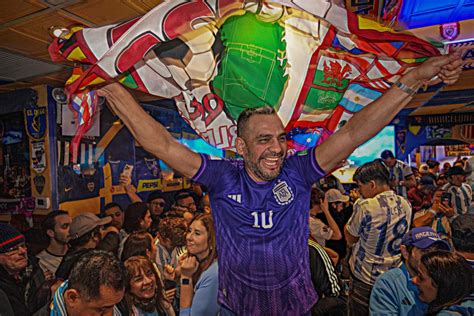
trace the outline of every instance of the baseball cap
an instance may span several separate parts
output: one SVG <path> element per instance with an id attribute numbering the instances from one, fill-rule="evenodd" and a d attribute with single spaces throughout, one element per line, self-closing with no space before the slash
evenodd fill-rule
<path id="1" fill-rule="evenodd" d="M 71 239 L 76 239 L 84 235 L 92 230 L 98 226 L 104 225 L 110 223 L 113 219 L 109 216 L 102 218 L 97 217 L 95 214 L 88 212 L 79 215 L 73 218 L 70 227 L 70 232 L 69 232 Z"/>
<path id="2" fill-rule="evenodd" d="M 449 176 L 458 175 L 465 175 L 467 174 L 465 170 L 462 167 L 458 166 L 453 166 L 448 170 L 447 174 L 448 178 Z"/>
<path id="3" fill-rule="evenodd" d="M 345 202 L 349 201 L 349 196 L 345 195 L 342 194 L 339 190 L 335 189 L 331 189 L 326 192 L 326 197 L 328 201 L 328 203 L 339 202 Z"/>
<path id="4" fill-rule="evenodd" d="M 404 236 L 402 239 L 401 244 L 407 246 L 413 246 L 420 249 L 425 249 L 437 243 L 438 243 L 444 246 L 446 250 L 450 250 L 450 247 L 448 243 L 440 238 L 440 236 L 430 227 L 418 227 L 414 228 L 406 234 Z"/>
<path id="5" fill-rule="evenodd" d="M 422 176 L 419 181 L 420 184 L 427 188 L 432 189 L 436 188 L 435 180 L 430 176 Z"/>
<path id="6" fill-rule="evenodd" d="M 395 157 L 392 151 L 390 150 L 385 150 L 381 153 L 381 157 L 382 159 L 395 158 Z"/>

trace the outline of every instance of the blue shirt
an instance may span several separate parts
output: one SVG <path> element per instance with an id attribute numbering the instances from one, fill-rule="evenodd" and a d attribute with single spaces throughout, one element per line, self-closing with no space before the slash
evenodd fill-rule
<path id="1" fill-rule="evenodd" d="M 194 295 L 192 301 L 192 307 L 180 309 L 180 316 L 207 316 L 218 315 L 220 308 L 217 297 L 218 289 L 218 265 L 216 261 L 210 265 L 209 268 L 202 273 L 194 288 Z"/>
<path id="2" fill-rule="evenodd" d="M 273 315 L 304 314 L 316 303 L 317 295 L 312 284 L 309 266 L 309 251 L 307 245 L 309 233 L 309 204 L 312 184 L 325 174 L 316 162 L 313 148 L 286 159 L 279 177 L 267 182 L 255 182 L 246 172 L 243 161 L 214 160 L 202 154 L 202 165 L 193 179 L 208 187 L 216 234 L 219 263 L 219 301 L 234 313 L 240 315 Z"/>
<path id="3" fill-rule="evenodd" d="M 447 308 L 437 313 L 437 316 L 470 316 L 474 315 L 474 293 L 469 294 L 464 300 L 457 305 L 454 305 Z"/>
<path id="4" fill-rule="evenodd" d="M 370 315 L 378 315 L 382 316 L 389 315 L 405 315 L 410 316 L 425 315 L 428 309 L 428 305 L 420 301 L 418 297 L 419 293 L 418 289 L 413 283 L 404 263 L 400 268 L 394 268 L 382 274 L 376 281 L 372 290 L 370 300 Z"/>

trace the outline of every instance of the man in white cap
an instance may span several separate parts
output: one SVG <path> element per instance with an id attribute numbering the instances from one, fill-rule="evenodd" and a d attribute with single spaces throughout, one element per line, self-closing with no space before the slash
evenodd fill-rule
<path id="1" fill-rule="evenodd" d="M 99 244 L 105 237 L 114 239 L 118 246 L 119 241 L 118 230 L 115 226 L 109 226 L 106 231 L 103 226 L 111 222 L 112 218 L 109 216 L 102 218 L 97 217 L 94 213 L 86 212 L 74 217 L 70 226 L 70 248 L 66 254 L 56 272 L 56 277 L 64 279 L 68 279 L 71 270 L 75 262 L 84 254 L 94 249 L 98 248 Z"/>

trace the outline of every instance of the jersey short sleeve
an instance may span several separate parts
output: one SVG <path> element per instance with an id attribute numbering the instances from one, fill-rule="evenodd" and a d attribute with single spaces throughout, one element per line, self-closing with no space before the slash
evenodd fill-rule
<path id="1" fill-rule="evenodd" d="M 347 224 L 347 229 L 350 234 L 355 237 L 359 237 L 360 236 L 361 226 L 362 220 L 364 216 L 364 209 L 360 204 L 361 199 L 360 199 L 354 204 L 353 209 L 353 213 Z"/>

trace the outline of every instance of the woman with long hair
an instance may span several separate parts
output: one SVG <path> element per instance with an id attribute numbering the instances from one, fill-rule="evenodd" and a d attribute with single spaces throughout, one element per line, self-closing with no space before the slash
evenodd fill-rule
<path id="1" fill-rule="evenodd" d="M 218 274 L 216 244 L 214 226 L 212 218 L 209 214 L 197 215 L 190 223 L 186 235 L 186 243 L 187 253 L 180 258 L 179 263 L 178 270 L 180 270 L 181 285 L 180 290 L 180 315 L 216 315 L 220 312 L 220 307 L 217 301 L 218 285 Z"/>
<path id="2" fill-rule="evenodd" d="M 157 269 L 150 259 L 142 256 L 134 256 L 127 259 L 124 264 L 127 272 L 127 284 L 125 297 L 125 301 L 129 315 L 134 316 L 160 316 L 165 315 L 170 316 L 174 316 L 175 313 L 170 302 L 166 299 Z"/>
<path id="3" fill-rule="evenodd" d="M 129 258 L 135 256 L 143 256 L 148 258 L 154 261 L 156 257 L 157 248 L 155 244 L 154 240 L 150 233 L 146 232 L 134 232 L 128 236 L 124 244 L 123 249 L 121 256 L 121 260 L 124 262 Z"/>
<path id="4" fill-rule="evenodd" d="M 418 287 L 420 300 L 429 304 L 428 315 L 472 315 L 474 308 L 473 294 L 474 290 L 473 270 L 465 258 L 458 254 L 441 250 L 437 250 L 423 255 L 417 270 L 417 274 L 413 279 L 413 283 Z M 462 310 L 471 311 L 467 313 L 461 313 Z"/>

